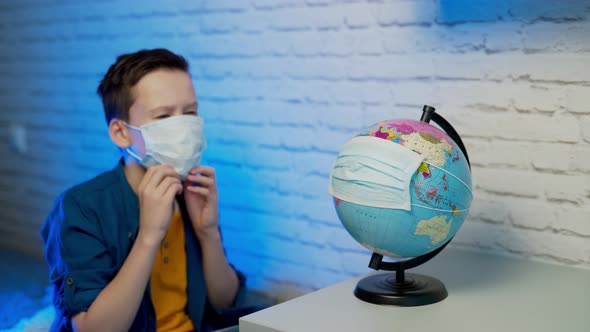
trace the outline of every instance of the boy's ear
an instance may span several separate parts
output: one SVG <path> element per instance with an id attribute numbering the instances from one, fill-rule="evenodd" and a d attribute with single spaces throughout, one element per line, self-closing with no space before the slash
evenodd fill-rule
<path id="1" fill-rule="evenodd" d="M 108 129 L 110 137 L 114 144 L 123 149 L 128 148 L 132 143 L 132 138 L 128 129 L 125 125 L 122 120 L 118 119 L 111 119 Z"/>

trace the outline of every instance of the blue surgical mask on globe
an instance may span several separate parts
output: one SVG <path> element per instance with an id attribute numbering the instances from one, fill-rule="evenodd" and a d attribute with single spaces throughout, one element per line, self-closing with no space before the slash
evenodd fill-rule
<path id="1" fill-rule="evenodd" d="M 202 154 L 207 146 L 205 137 L 203 133 L 203 122 L 202 118 L 192 115 L 179 115 L 148 123 L 139 127 L 135 127 L 125 123 L 130 129 L 140 131 L 144 141 L 145 153 L 141 156 L 129 147 L 125 151 L 146 168 L 155 165 L 167 165 L 172 166 L 182 179 L 186 178 L 192 168 L 199 166 Z"/>

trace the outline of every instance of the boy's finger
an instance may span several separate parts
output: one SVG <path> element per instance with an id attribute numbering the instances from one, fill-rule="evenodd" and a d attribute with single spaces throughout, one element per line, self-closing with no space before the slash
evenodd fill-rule
<path id="1" fill-rule="evenodd" d="M 153 174 L 148 183 L 148 188 L 154 189 L 158 187 L 166 177 L 170 177 L 179 178 L 178 174 L 176 172 L 173 167 L 169 166 L 162 165 L 152 166 L 153 170 Z"/>
<path id="2" fill-rule="evenodd" d="M 206 197 L 210 194 L 210 190 L 207 188 L 195 186 L 190 186 L 186 187 L 186 190 Z"/>
<path id="3" fill-rule="evenodd" d="M 180 179 L 179 179 L 175 177 L 166 176 L 158 186 L 155 190 L 155 194 L 156 192 L 160 197 L 165 195 L 166 192 L 170 186 L 178 186 L 176 185 L 182 186 Z"/>
<path id="4" fill-rule="evenodd" d="M 204 186 L 210 186 L 214 184 L 215 182 L 215 180 L 204 176 L 188 175 L 187 178 L 188 182 L 197 183 Z"/>
<path id="5" fill-rule="evenodd" d="M 200 173 L 202 175 L 210 177 L 215 177 L 215 172 L 214 168 L 207 166 L 200 166 L 193 168 L 190 173 L 191 174 L 195 175 Z"/>
<path id="6" fill-rule="evenodd" d="M 148 168 L 145 173 L 144 176 L 140 182 L 138 189 L 139 192 L 143 192 L 143 191 L 150 181 L 151 177 L 153 176 L 154 170 L 153 168 Z"/>

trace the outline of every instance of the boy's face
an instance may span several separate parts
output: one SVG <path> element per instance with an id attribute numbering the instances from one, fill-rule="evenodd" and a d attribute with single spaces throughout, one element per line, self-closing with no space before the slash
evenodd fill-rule
<path id="1" fill-rule="evenodd" d="M 191 79 L 188 73 L 178 70 L 174 70 L 160 69 L 145 75 L 131 90 L 135 100 L 129 111 L 129 124 L 136 127 L 173 116 L 185 114 L 197 115 L 197 99 Z M 140 155 L 145 154 L 144 142 L 140 132 L 137 130 L 127 130 L 132 138 L 133 150 Z"/>

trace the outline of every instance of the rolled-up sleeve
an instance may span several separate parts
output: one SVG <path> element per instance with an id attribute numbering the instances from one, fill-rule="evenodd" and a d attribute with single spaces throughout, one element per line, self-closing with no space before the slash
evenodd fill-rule
<path id="1" fill-rule="evenodd" d="M 98 219 L 91 210 L 82 207 L 76 197 L 67 192 L 58 198 L 41 230 L 41 235 L 45 248 L 45 256 L 49 268 L 50 280 L 54 287 L 54 302 L 56 309 L 64 316 L 70 318 L 80 312 L 86 311 L 98 295 L 107 285 L 114 276 L 115 272 L 114 262 L 109 253 L 108 246 L 104 240 Z"/>
<path id="2" fill-rule="evenodd" d="M 233 309 L 239 307 L 243 305 L 246 294 L 247 289 L 246 286 L 246 277 L 242 272 L 235 268 L 234 264 L 230 264 L 230 265 L 235 272 L 237 276 L 239 283 L 238 291 L 237 292 L 233 302 L 231 306 L 230 305 L 230 309 Z"/>

